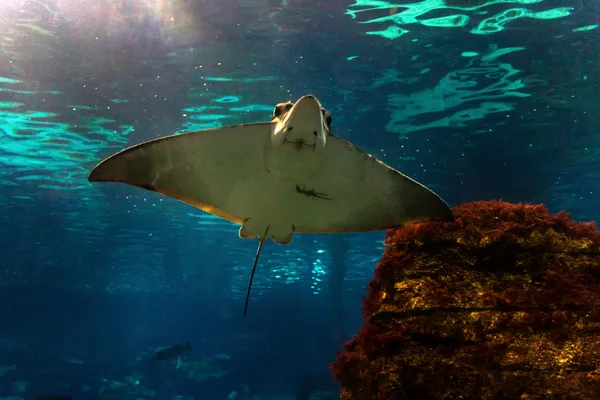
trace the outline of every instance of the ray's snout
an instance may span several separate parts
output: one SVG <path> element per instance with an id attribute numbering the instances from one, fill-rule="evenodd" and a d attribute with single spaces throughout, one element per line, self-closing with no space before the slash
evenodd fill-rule
<path id="1" fill-rule="evenodd" d="M 290 114 L 291 119 L 295 114 L 298 116 L 317 119 L 321 114 L 321 105 L 317 99 L 312 95 L 307 95 L 300 98 L 296 103 Z"/>

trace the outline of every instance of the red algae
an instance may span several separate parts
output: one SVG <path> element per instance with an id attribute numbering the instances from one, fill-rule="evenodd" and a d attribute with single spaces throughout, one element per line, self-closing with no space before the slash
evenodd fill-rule
<path id="1" fill-rule="evenodd" d="M 600 232 L 593 223 L 576 223 L 564 212 L 552 216 L 543 205 L 513 204 L 497 201 L 482 201 L 457 205 L 453 210 L 457 221 L 450 223 L 430 222 L 387 231 L 386 248 L 368 287 L 368 294 L 363 303 L 364 325 L 331 365 L 335 378 L 341 382 L 341 400 L 516 399 L 600 399 Z"/>

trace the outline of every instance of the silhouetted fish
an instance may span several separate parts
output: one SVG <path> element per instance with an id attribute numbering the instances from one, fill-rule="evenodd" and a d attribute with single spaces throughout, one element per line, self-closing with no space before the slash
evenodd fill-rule
<path id="1" fill-rule="evenodd" d="M 157 361 L 161 361 L 182 356 L 184 352 L 192 350 L 192 345 L 188 342 L 183 346 L 179 345 L 175 345 L 159 349 L 152 354 L 151 359 Z"/>

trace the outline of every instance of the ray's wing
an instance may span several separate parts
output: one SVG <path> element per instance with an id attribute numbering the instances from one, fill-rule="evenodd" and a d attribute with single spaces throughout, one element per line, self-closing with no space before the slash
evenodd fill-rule
<path id="1" fill-rule="evenodd" d="M 268 174 L 264 167 L 264 146 L 270 143 L 270 136 L 273 124 L 269 123 L 256 124 L 242 125 L 179 134 L 156 139 L 133 146 L 111 156 L 100 163 L 92 170 L 88 178 L 90 182 L 108 181 L 125 183 L 161 193 L 177 199 L 233 222 L 241 224 L 247 216 L 249 205 L 242 200 L 255 191 L 268 190 L 260 185 L 267 182 Z"/>
<path id="2" fill-rule="evenodd" d="M 327 141 L 327 148 L 329 152 L 320 171 L 301 188 L 307 194 L 309 189 L 314 196 L 305 195 L 296 212 L 295 225 L 295 232 L 354 232 L 379 230 L 402 226 L 412 223 L 430 221 L 453 221 L 454 217 L 450 208 L 439 196 L 429 189 L 373 157 L 354 145 L 334 135 L 329 135 Z"/>

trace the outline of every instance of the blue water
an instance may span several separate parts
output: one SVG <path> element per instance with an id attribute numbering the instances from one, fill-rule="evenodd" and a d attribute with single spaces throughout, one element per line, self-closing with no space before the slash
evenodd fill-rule
<path id="1" fill-rule="evenodd" d="M 337 388 L 327 369 L 341 345 L 361 327 L 361 297 L 383 249 L 384 232 L 321 235 L 297 234 L 291 245 L 264 244 L 247 317 L 242 318 L 244 299 L 257 242 L 237 238 L 238 226 L 170 198 L 127 185 L 89 183 L 86 176 L 100 160 L 130 145 L 170 134 L 237 124 L 269 121 L 275 104 L 313 93 L 333 115 L 332 131 L 435 191 L 451 205 L 485 198 L 546 204 L 551 211 L 567 210 L 576 220 L 600 220 L 600 118 L 598 112 L 600 72 L 600 9 L 596 3 L 540 0 L 425 0 L 420 2 L 276 0 L 239 1 L 235 0 L 19 0 L 0 2 L 0 310 L 0 398 L 29 400 L 40 394 L 69 394 L 75 399 L 246 400 L 253 399 L 308 400 L 310 392 L 327 392 L 335 400 Z M 189 342 L 194 349 L 185 355 L 197 372 L 175 368 L 174 359 L 156 363 L 148 358 L 155 348 Z"/>

